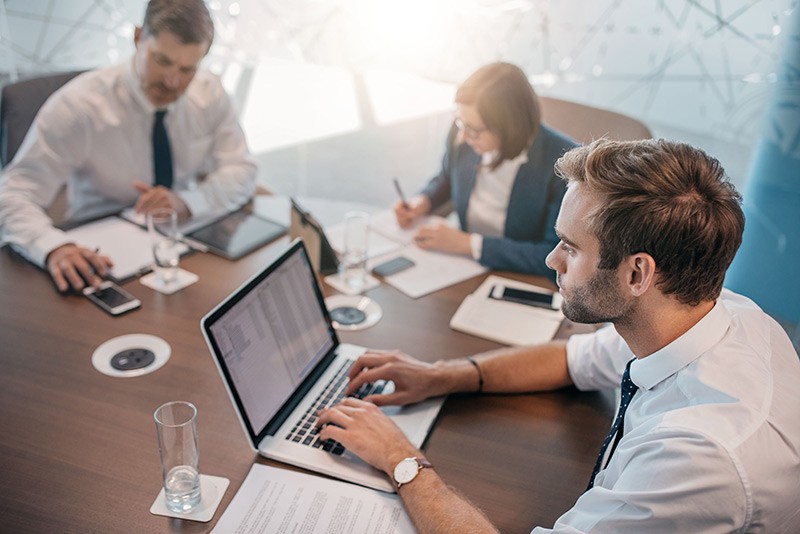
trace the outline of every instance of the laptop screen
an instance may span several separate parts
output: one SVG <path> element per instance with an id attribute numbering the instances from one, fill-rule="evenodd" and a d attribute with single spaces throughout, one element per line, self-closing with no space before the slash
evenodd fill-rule
<path id="1" fill-rule="evenodd" d="M 235 292 L 203 320 L 203 327 L 243 418 L 254 441 L 264 436 L 268 423 L 282 410 L 291 409 L 291 398 L 322 361 L 338 344 L 303 243 L 299 239 L 277 260 Z"/>

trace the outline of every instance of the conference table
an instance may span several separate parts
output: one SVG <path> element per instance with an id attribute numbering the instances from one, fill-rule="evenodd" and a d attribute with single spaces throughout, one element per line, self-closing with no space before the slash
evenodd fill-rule
<path id="1" fill-rule="evenodd" d="M 142 301 L 141 308 L 117 317 L 110 316 L 81 296 L 56 294 L 48 275 L 6 247 L 0 252 L 0 532 L 209 532 L 227 507 L 253 464 L 282 465 L 259 457 L 251 450 L 199 329 L 200 317 L 284 250 L 289 238 L 283 238 L 234 262 L 210 254 L 196 253 L 183 258 L 180 266 L 200 276 L 198 282 L 172 295 L 162 295 L 133 280 L 122 285 Z M 551 392 L 509 395 L 456 394 L 448 398 L 425 446 L 426 454 L 444 480 L 481 508 L 502 532 L 529 532 L 534 525 L 550 526 L 584 491 L 597 453 L 610 424 L 614 408 L 613 392 L 584 392 L 569 388 Z M 415 300 L 384 284 L 366 293 L 384 309 L 380 323 L 363 331 L 339 332 L 341 341 L 377 348 L 398 348 L 425 360 L 459 357 L 501 347 L 496 343 L 451 330 L 447 324 L 463 298 L 477 288 L 485 274 Z M 152 515 L 149 510 L 162 484 L 153 413 L 163 402 L 185 399 L 197 405 L 201 473 L 229 478 L 231 483 L 212 521 L 203 523 Z M 140 377 L 109 377 L 95 370 L 90 360 L 96 347 L 113 337 L 141 332 L 164 338 L 171 347 L 171 356 L 164 368 Z M 557 335 L 563 338 L 582 328 L 566 321 Z M 544 279 L 515 276 L 524 280 L 547 285 Z"/>

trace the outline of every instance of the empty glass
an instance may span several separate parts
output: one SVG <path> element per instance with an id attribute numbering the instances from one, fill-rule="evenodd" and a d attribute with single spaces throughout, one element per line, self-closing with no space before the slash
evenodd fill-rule
<path id="1" fill-rule="evenodd" d="M 367 258 L 369 226 L 369 214 L 362 212 L 348 212 L 345 216 L 345 245 L 343 257 L 340 266 L 342 277 L 347 287 L 354 292 L 361 292 L 366 285 L 367 268 L 366 270 Z"/>
<path id="2" fill-rule="evenodd" d="M 159 208 L 147 213 L 147 223 L 152 245 L 154 260 L 154 269 L 158 283 L 166 286 L 176 281 L 179 267 L 181 244 L 177 221 L 177 214 L 175 210 L 170 208 Z"/>
<path id="3" fill-rule="evenodd" d="M 196 407 L 191 403 L 183 401 L 174 401 L 162 405 L 154 412 L 165 493 L 166 505 L 169 510 L 180 513 L 189 511 L 201 502 L 201 492 L 199 468 L 199 454 L 196 423 L 197 415 Z"/>

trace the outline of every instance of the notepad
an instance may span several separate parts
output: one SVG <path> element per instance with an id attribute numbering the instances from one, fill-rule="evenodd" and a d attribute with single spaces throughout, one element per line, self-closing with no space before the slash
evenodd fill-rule
<path id="1" fill-rule="evenodd" d="M 91 249 L 99 249 L 100 254 L 110 257 L 114 264 L 110 271 L 110 276 L 118 282 L 144 273 L 150 270 L 153 262 L 152 244 L 148 232 L 137 225 L 115 216 L 110 216 L 75 228 L 65 232 L 72 243 Z M 181 243 L 180 248 L 181 255 L 189 251 L 189 247 Z"/>
<path id="2" fill-rule="evenodd" d="M 490 298 L 491 289 L 497 285 L 535 291 L 543 291 L 542 288 L 512 279 L 491 275 L 486 278 L 479 288 L 465 298 L 450 321 L 450 328 L 507 345 L 533 345 L 550 341 L 556 333 L 564 318 L 560 310 L 553 310 Z"/>

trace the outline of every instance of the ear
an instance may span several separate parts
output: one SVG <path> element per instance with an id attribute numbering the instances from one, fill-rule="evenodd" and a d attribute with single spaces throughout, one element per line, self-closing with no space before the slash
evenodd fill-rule
<path id="1" fill-rule="evenodd" d="M 656 268 L 656 264 L 652 256 L 646 253 L 637 253 L 628 256 L 624 262 L 626 266 L 626 277 L 625 281 L 631 295 L 638 297 L 642 295 L 655 284 Z"/>
<path id="2" fill-rule="evenodd" d="M 139 26 L 137 26 L 136 28 L 135 26 L 134 37 L 134 43 L 135 47 L 138 47 L 143 32 L 143 28 Z"/>

